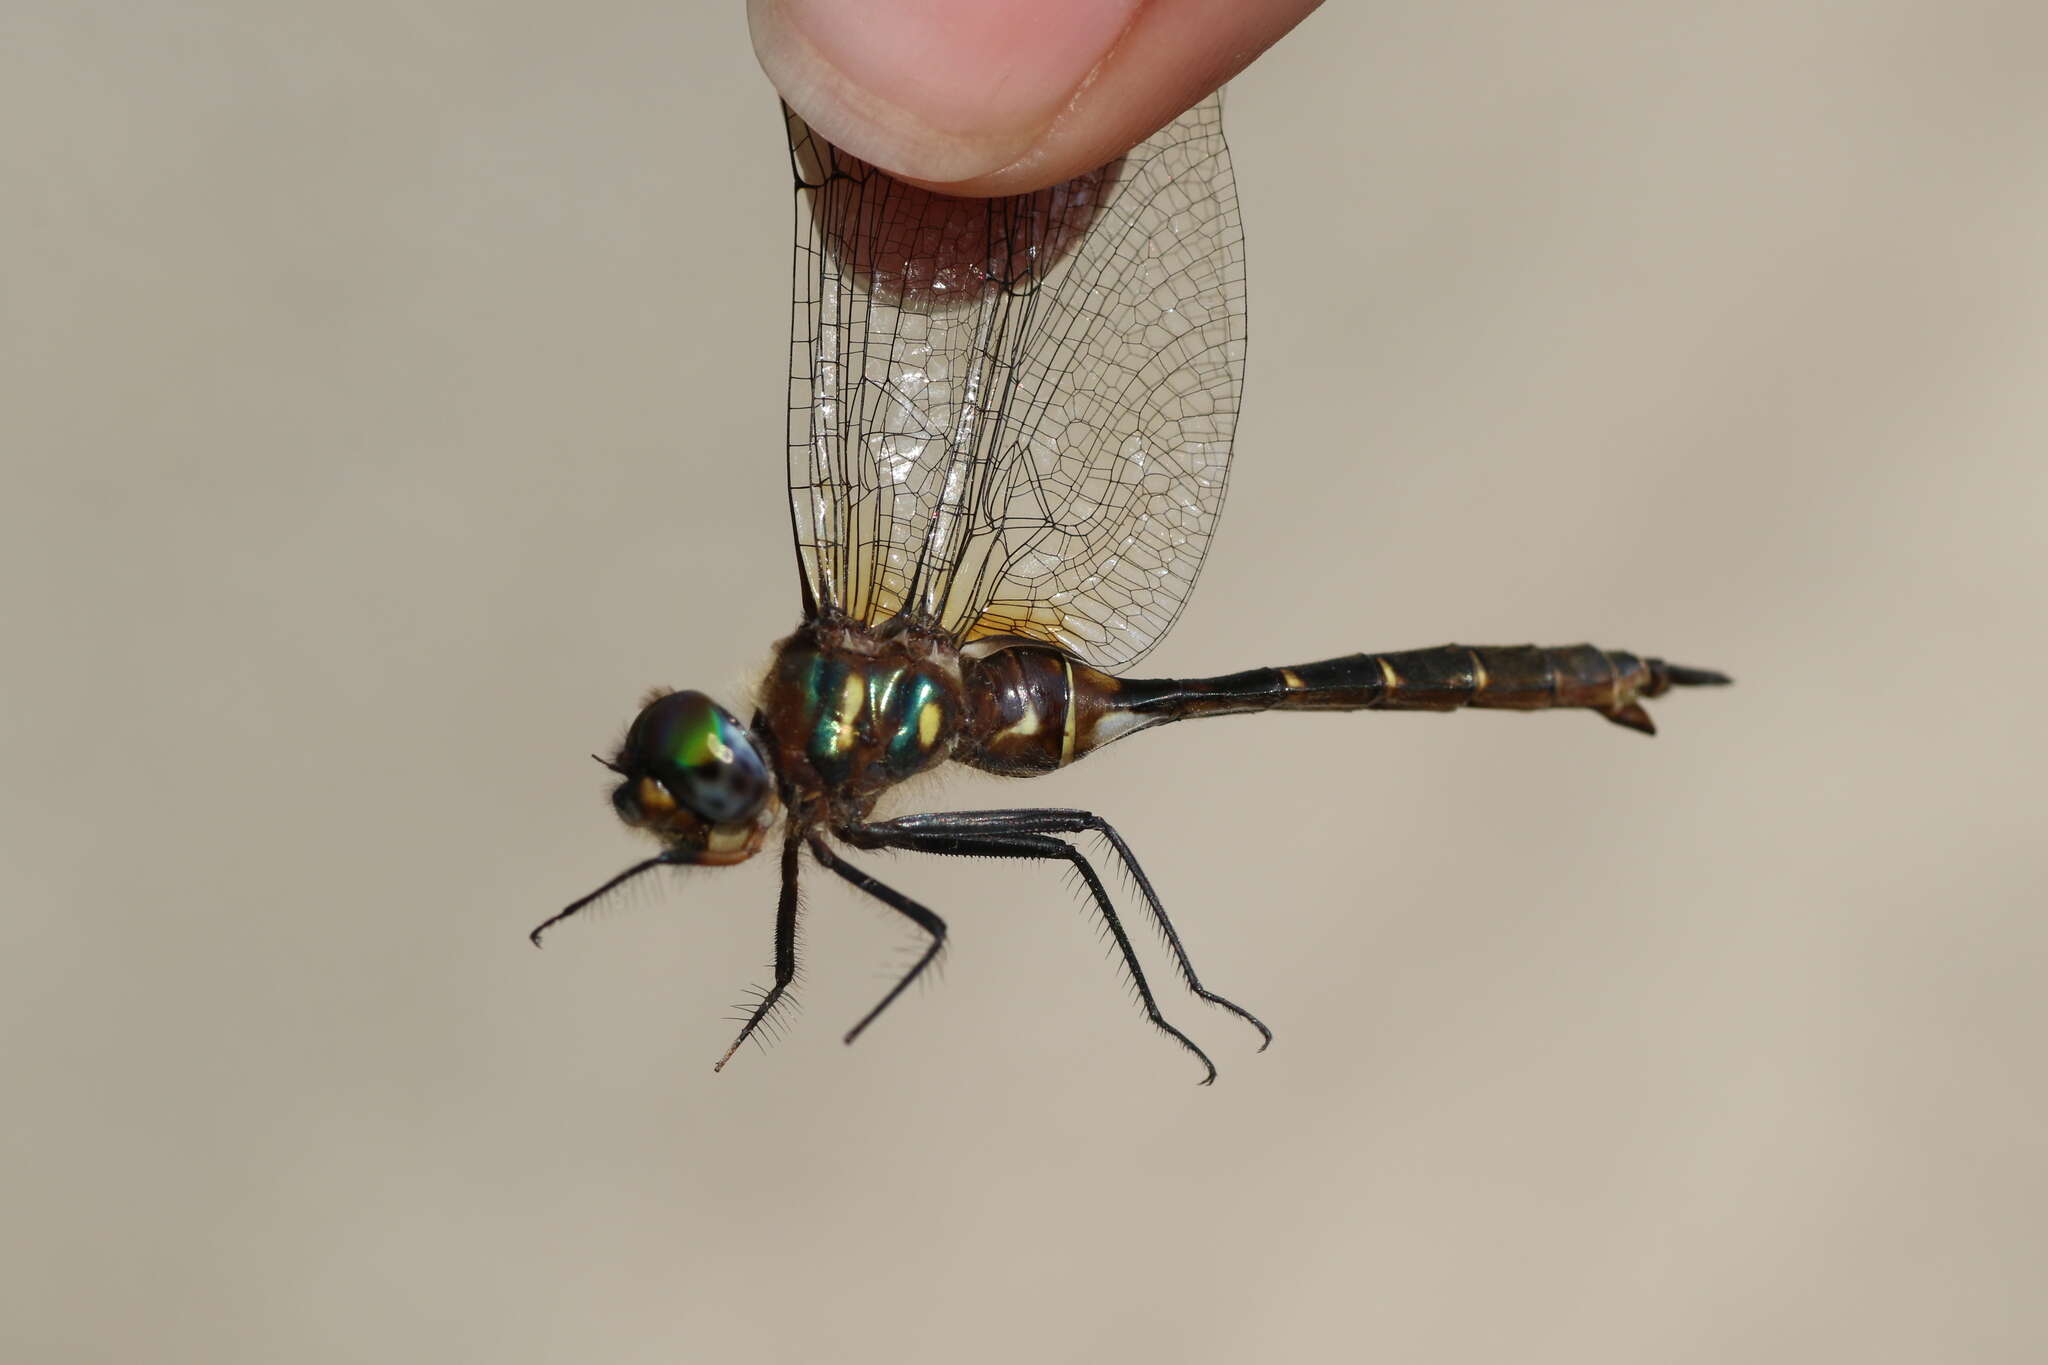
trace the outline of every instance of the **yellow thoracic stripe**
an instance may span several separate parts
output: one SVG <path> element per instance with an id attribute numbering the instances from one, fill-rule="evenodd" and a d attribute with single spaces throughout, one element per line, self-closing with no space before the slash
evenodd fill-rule
<path id="1" fill-rule="evenodd" d="M 1062 665 L 1065 685 L 1065 720 L 1062 743 L 1061 766 L 1065 766 L 1073 761 L 1076 742 L 1077 708 L 1074 695 L 1074 684 L 1071 659 L 1062 652 L 1060 656 Z"/>

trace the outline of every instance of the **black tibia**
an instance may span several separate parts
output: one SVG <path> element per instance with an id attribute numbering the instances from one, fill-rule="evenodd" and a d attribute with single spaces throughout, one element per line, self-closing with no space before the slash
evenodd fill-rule
<path id="1" fill-rule="evenodd" d="M 1157 928 L 1166 943 L 1187 989 L 1198 998 L 1235 1014 L 1256 1029 L 1262 1037 L 1260 1052 L 1272 1043 L 1273 1033 L 1256 1016 L 1227 998 L 1202 986 L 1184 945 L 1145 872 L 1119 833 L 1101 817 L 1087 811 L 1048 808 L 918 814 L 868 827 L 880 830 L 902 830 L 920 834 L 1061 834 L 1098 833 L 1109 844 L 1136 885 Z"/>
<path id="2" fill-rule="evenodd" d="M 1066 861 L 1079 872 L 1123 959 L 1149 1021 L 1191 1053 L 1206 1069 L 1201 1085 L 1214 1083 L 1217 1069 L 1201 1048 L 1163 1017 L 1128 936 L 1117 915 L 1108 892 L 1087 858 L 1077 848 L 1051 835 L 1000 823 L 1003 816 L 1033 816 L 1040 812 L 982 812 L 967 816 L 920 816 L 840 830 L 841 836 L 862 845 L 954 856 L 995 857 Z M 978 824 L 974 815 L 991 818 Z"/>
<path id="3" fill-rule="evenodd" d="M 813 835 L 807 839 L 812 853 L 822 865 L 859 889 L 881 901 L 913 921 L 930 936 L 931 942 L 913 966 L 896 984 L 845 1036 L 843 1042 L 850 1044 L 927 969 L 943 946 L 947 932 L 946 922 L 928 909 L 840 859 L 820 838 Z"/>
<path id="4" fill-rule="evenodd" d="M 545 932 L 599 900 L 624 883 L 658 866 L 681 863 L 682 859 L 671 853 L 665 853 L 641 861 L 607 881 L 596 890 L 577 900 L 530 931 L 530 941 L 538 948 Z"/>
<path id="5" fill-rule="evenodd" d="M 1112 708 L 1130 711 L 1154 724 L 1197 716 L 1269 710 L 1343 710 L 1366 709 L 1447 711 L 1464 708 L 1529 710 L 1587 708 L 1622 726 L 1652 734 L 1656 727 L 1640 701 L 1662 695 L 1674 686 L 1721 685 L 1731 681 L 1725 675 L 1584 644 L 1560 647 L 1451 645 L 1390 653 L 1353 655 L 1285 668 L 1269 668 L 1200 680 L 1122 680 Z"/>
<path id="6" fill-rule="evenodd" d="M 795 822 L 790 822 L 785 829 L 781 868 L 782 886 L 775 923 L 773 982 L 751 1010 L 736 1038 L 714 1065 L 714 1072 L 720 1072 L 741 1046 L 762 1024 L 784 999 L 797 971 L 796 928 L 799 910 L 798 878 L 801 838 Z"/>

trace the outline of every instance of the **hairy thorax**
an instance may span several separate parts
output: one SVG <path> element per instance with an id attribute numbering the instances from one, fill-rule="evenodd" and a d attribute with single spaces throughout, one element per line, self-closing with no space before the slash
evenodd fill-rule
<path id="1" fill-rule="evenodd" d="M 781 643 L 761 690 L 758 728 L 767 736 L 786 802 L 794 816 L 841 826 L 863 820 L 882 791 L 950 759 L 960 736 L 964 706 L 960 659 L 957 649 L 940 636 L 912 629 L 869 628 L 840 619 L 808 623 Z"/>

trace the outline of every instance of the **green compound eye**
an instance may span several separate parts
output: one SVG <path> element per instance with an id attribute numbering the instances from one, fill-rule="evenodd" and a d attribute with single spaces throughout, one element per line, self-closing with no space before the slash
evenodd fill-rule
<path id="1" fill-rule="evenodd" d="M 768 770 L 745 727 L 703 693 L 685 690 L 660 697 L 646 706 L 630 728 L 617 765 L 623 772 L 653 777 L 684 807 L 715 825 L 745 820 L 759 811 L 770 790 Z"/>

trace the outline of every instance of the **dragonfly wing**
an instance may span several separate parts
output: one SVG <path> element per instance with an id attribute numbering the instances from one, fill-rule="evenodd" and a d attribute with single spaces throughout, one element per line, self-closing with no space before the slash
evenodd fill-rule
<path id="1" fill-rule="evenodd" d="M 967 640 L 999 634 L 1045 640 L 1107 669 L 1141 658 L 1172 624 L 1194 583 L 1222 504 L 1244 357 L 1243 248 L 1217 97 L 1211 96 L 1111 166 L 1028 196 L 958 200 L 901 185 L 825 144 L 789 115 L 798 187 L 790 429 L 790 479 L 795 540 L 813 604 L 871 623 L 902 615 Z"/>

